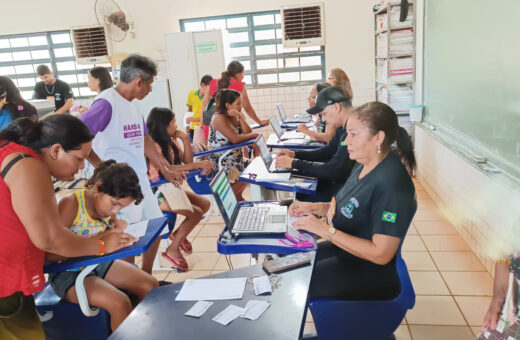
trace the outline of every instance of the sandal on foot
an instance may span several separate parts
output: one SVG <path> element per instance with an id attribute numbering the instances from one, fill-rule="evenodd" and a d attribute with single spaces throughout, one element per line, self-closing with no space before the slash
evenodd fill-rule
<path id="1" fill-rule="evenodd" d="M 174 258 L 169 256 L 166 252 L 162 252 L 161 255 L 163 258 L 170 262 L 171 266 L 176 269 L 180 272 L 187 272 L 188 270 L 188 264 L 186 260 L 181 258 Z"/>
<path id="2" fill-rule="evenodd" d="M 184 240 L 179 246 L 181 250 L 185 252 L 185 253 L 189 255 L 190 254 L 193 252 L 192 244 L 188 240 Z"/>

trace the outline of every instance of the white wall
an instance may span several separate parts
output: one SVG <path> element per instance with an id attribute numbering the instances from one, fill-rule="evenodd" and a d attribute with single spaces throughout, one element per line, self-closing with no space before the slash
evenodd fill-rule
<path id="1" fill-rule="evenodd" d="M 272 10 L 279 9 L 281 5 L 302 4 L 317 2 L 316 0 L 264 0 L 260 1 L 244 0 L 192 0 L 188 2 L 177 0 L 116 0 L 134 21 L 137 35 L 135 39 L 128 39 L 121 43 L 115 43 L 113 52 L 136 53 L 153 56 L 155 50 L 164 50 L 164 33 L 179 32 L 179 19 Z M 345 70 L 350 77 L 356 98 L 355 102 L 359 104 L 373 99 L 374 77 L 374 41 L 372 5 L 378 1 L 355 0 L 321 0 L 325 5 L 326 35 L 326 68 L 340 67 Z M 94 9 L 95 0 L 54 0 L 47 2 L 32 0 L 23 0 L 19 1 L 2 1 L 2 12 L 11 14 L 4 15 L 1 22 L 1 35 L 67 29 L 72 26 L 91 25 L 97 24 Z"/>

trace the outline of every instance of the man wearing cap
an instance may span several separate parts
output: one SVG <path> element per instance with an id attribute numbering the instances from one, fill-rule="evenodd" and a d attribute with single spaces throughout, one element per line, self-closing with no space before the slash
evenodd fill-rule
<path id="1" fill-rule="evenodd" d="M 307 110 L 308 113 L 314 115 L 321 112 L 323 120 L 338 127 L 334 135 L 328 144 L 318 149 L 306 151 L 293 151 L 286 149 L 281 150 L 277 155 L 276 162 L 276 167 L 282 167 L 291 168 L 299 175 L 309 176 L 318 178 L 318 185 L 315 195 L 297 194 L 298 200 L 312 202 L 324 202 L 329 201 L 343 185 L 349 176 L 354 163 L 349 156 L 347 147 L 341 143 L 346 137 L 346 133 L 345 126 L 348 119 L 349 113 L 353 108 L 350 98 L 346 96 L 342 90 L 336 86 L 331 86 L 319 92 L 316 101 L 315 105 Z"/>

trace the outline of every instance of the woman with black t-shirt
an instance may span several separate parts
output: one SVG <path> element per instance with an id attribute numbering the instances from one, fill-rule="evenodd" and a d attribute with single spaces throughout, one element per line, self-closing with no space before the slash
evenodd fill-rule
<path id="1" fill-rule="evenodd" d="M 305 216 L 293 224 L 296 228 L 309 231 L 329 240 L 319 244 L 315 267 L 309 292 L 310 298 L 330 298 L 348 300 L 385 300 L 395 298 L 401 290 L 395 264 L 395 256 L 402 242 L 417 208 L 414 186 L 407 168 L 411 170 L 416 166 L 411 140 L 407 132 L 399 126 L 395 112 L 385 104 L 377 102 L 371 102 L 351 111 L 347 125 L 348 136 L 345 140 L 351 159 L 356 161 L 348 180 L 331 201 L 327 203 L 315 203 L 295 202 L 290 208 L 291 216 Z M 393 141 L 397 141 L 397 155 L 392 148 Z M 321 221 L 319 217 L 326 217 L 326 221 Z"/>

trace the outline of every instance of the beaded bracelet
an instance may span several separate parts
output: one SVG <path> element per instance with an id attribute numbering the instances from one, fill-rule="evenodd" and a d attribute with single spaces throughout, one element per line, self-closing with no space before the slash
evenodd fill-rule
<path id="1" fill-rule="evenodd" d="M 511 260 L 509 259 L 498 259 L 497 258 L 496 263 L 508 264 L 509 265 L 511 264 Z"/>

